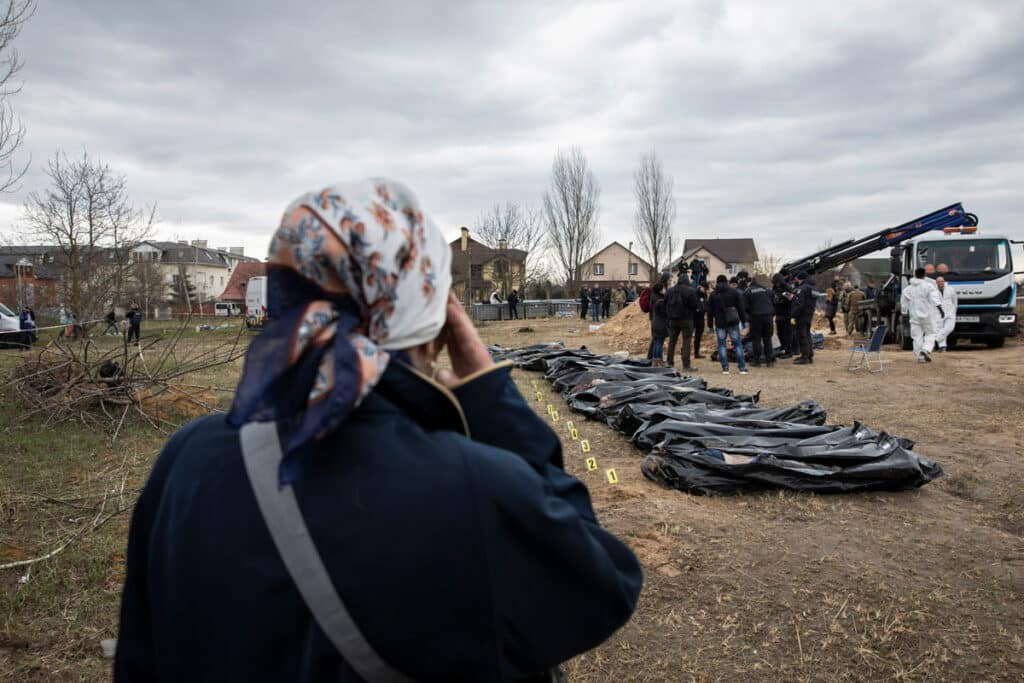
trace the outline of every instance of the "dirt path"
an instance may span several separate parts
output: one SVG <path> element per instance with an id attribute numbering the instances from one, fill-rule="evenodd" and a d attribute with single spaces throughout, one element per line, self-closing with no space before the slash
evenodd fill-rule
<path id="1" fill-rule="evenodd" d="M 779 368 L 723 377 L 717 365 L 703 360 L 697 368 L 713 384 L 746 393 L 762 390 L 762 405 L 778 406 L 813 397 L 825 406 L 833 424 L 859 420 L 873 428 L 916 440 L 918 452 L 942 463 L 947 476 L 913 493 L 836 496 L 772 493 L 739 497 L 701 498 L 659 488 L 639 474 L 639 451 L 608 427 L 574 416 L 536 373 L 515 373 L 524 395 L 532 395 L 531 379 L 539 379 L 545 400 L 532 402 L 542 415 L 550 401 L 558 410 L 569 470 L 589 484 L 600 520 L 632 545 L 645 567 L 646 583 L 639 608 L 632 622 L 606 644 L 569 664 L 572 680 L 594 681 L 943 679 L 948 680 L 1021 680 L 1024 675 L 1024 442 L 1024 345 L 1012 342 L 1002 350 L 973 349 L 937 355 L 932 365 L 916 365 L 911 354 L 886 347 L 884 375 L 847 372 L 847 351 L 820 351 L 812 368 L 780 362 Z M 492 324 L 482 330 L 486 341 L 514 345 L 559 340 L 605 352 L 618 351 L 572 321 L 529 321 L 535 332 L 519 333 L 515 324 Z M 587 473 L 583 454 L 564 426 L 567 415 L 590 443 L 601 469 Z M 620 482 L 608 485 L 603 473 L 613 466 Z"/>

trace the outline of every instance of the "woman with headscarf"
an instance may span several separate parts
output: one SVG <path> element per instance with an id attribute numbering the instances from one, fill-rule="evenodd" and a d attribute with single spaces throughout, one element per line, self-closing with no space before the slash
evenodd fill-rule
<path id="1" fill-rule="evenodd" d="M 600 643 L 630 618 L 643 580 L 637 560 L 627 547 L 597 524 L 584 484 L 564 472 L 559 439 L 517 393 L 508 365 L 495 365 L 459 303 L 450 296 L 450 247 L 407 188 L 390 180 L 341 185 L 301 196 L 288 208 L 270 246 L 267 286 L 272 323 L 251 343 L 231 413 L 204 417 L 178 430 L 163 448 L 136 507 L 130 533 L 115 674 L 118 681 L 495 681 L 550 680 L 557 664 Z M 438 367 L 436 357 L 446 347 L 452 369 Z"/>

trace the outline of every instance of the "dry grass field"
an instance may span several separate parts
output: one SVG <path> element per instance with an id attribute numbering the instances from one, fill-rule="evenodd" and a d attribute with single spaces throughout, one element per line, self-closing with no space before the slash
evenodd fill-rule
<path id="1" fill-rule="evenodd" d="M 873 428 L 916 440 L 918 452 L 941 463 L 947 475 L 915 492 L 834 496 L 782 493 L 704 499 L 661 488 L 641 476 L 639 452 L 609 427 L 574 416 L 537 373 L 514 372 L 523 394 L 535 398 L 531 380 L 539 380 L 545 400 L 530 402 L 545 417 L 547 402 L 558 407 L 568 469 L 589 484 L 600 520 L 632 546 L 645 566 L 645 586 L 635 618 L 607 643 L 565 665 L 572 681 L 945 680 L 1021 680 L 1024 676 L 1024 450 L 1024 345 L 1014 340 L 1001 350 L 972 348 L 939 355 L 931 365 L 916 365 L 911 355 L 887 346 L 885 374 L 849 373 L 844 366 L 848 355 L 841 348 L 819 352 L 811 368 L 788 364 L 723 378 L 717 365 L 705 360 L 696 367 L 712 384 L 747 393 L 762 390 L 762 404 L 776 406 L 813 398 L 828 408 L 830 423 L 861 421 Z M 154 426 L 135 420 L 111 443 L 109 433 L 72 423 L 45 428 L 40 417 L 21 418 L 22 408 L 2 395 L 0 408 L 0 564 L 34 558 L 67 544 L 51 559 L 0 572 L 0 681 L 99 681 L 109 679 L 109 661 L 101 657 L 99 640 L 115 636 L 129 508 L 165 436 Z M 620 341 L 589 332 L 577 319 L 485 324 L 484 341 L 513 346 L 556 340 L 602 352 L 623 351 Z M 569 438 L 564 421 L 572 418 L 592 447 L 601 469 L 588 474 L 579 444 Z M 239 361 L 193 379 L 196 386 L 227 387 L 238 376 Z M 14 351 L 1 351 L 0 368 L 16 362 Z M 605 469 L 615 468 L 619 483 L 608 484 Z"/>

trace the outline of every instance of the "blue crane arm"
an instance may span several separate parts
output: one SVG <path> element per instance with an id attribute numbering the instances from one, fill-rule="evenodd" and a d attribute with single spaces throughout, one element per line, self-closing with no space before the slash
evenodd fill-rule
<path id="1" fill-rule="evenodd" d="M 894 227 L 886 228 L 865 237 L 835 245 L 783 265 L 780 271 L 785 277 L 803 271 L 811 275 L 827 271 L 885 248 L 893 246 L 927 232 L 957 227 L 977 226 L 978 217 L 965 211 L 960 202 Z"/>

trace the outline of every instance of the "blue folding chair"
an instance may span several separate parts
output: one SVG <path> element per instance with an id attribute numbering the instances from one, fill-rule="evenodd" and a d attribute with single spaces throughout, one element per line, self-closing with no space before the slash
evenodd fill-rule
<path id="1" fill-rule="evenodd" d="M 870 372 L 881 372 L 883 368 L 883 361 L 881 357 L 882 348 L 888 325 L 880 324 L 873 332 L 871 337 L 862 342 L 857 343 L 852 347 L 850 360 L 847 369 L 853 371 L 865 368 Z M 874 354 L 878 369 L 872 369 L 871 360 L 871 354 Z M 855 363 L 855 358 L 860 361 Z"/>

